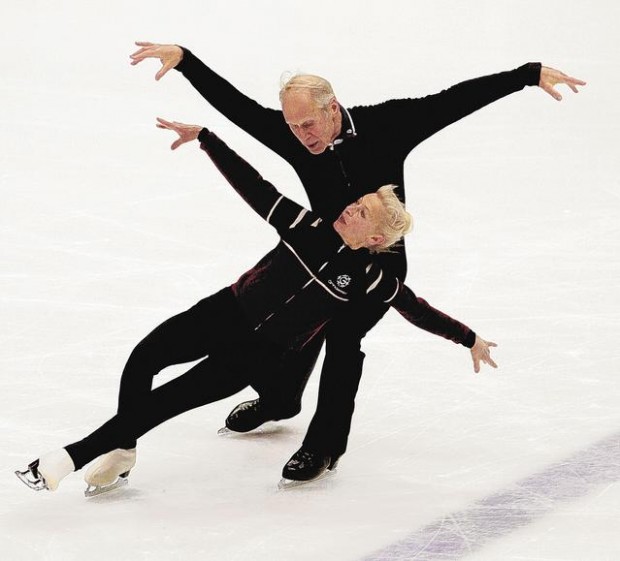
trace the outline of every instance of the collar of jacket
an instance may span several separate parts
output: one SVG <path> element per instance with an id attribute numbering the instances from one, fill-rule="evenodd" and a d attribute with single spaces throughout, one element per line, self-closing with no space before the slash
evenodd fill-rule
<path id="1" fill-rule="evenodd" d="M 341 131 L 340 135 L 329 145 L 329 149 L 333 150 L 335 146 L 342 143 L 348 139 L 355 138 L 357 135 L 356 128 L 349 111 L 341 105 L 339 105 L 342 117 Z"/>

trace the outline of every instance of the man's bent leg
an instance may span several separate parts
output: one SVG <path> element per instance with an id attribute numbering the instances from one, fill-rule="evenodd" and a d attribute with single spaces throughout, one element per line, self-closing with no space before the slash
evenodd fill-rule
<path id="1" fill-rule="evenodd" d="M 355 398 L 360 382 L 365 355 L 360 349 L 360 340 L 334 343 L 328 339 L 327 350 L 320 381 L 317 407 L 303 442 L 303 447 L 333 458 L 335 462 L 345 451 L 355 406 Z"/>
<path id="2" fill-rule="evenodd" d="M 278 361 L 279 366 L 274 370 L 262 368 L 260 372 L 255 373 L 251 386 L 259 393 L 259 398 L 241 403 L 234 408 L 226 419 L 226 428 L 236 432 L 247 432 L 255 429 L 267 421 L 290 418 L 300 413 L 302 395 L 318 358 L 324 339 L 324 332 L 319 333 L 299 351 L 288 350 L 282 353 Z"/>
<path id="3" fill-rule="evenodd" d="M 355 403 L 355 397 L 358 390 L 365 355 L 361 350 L 361 340 L 365 335 L 383 316 L 388 308 L 384 306 L 366 307 L 358 306 L 335 319 L 328 328 L 326 343 L 326 354 L 321 375 L 317 408 L 309 427 L 301 449 L 286 464 L 283 470 L 283 477 L 287 479 L 308 480 L 316 477 L 326 469 L 332 469 L 346 449 Z M 309 458 L 300 465 L 298 457 L 304 454 Z"/>

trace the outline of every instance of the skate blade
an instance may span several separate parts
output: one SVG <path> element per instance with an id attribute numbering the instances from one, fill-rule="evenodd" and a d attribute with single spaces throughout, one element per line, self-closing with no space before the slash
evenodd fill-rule
<path id="1" fill-rule="evenodd" d="M 128 485 L 128 480 L 129 472 L 120 475 L 114 483 L 107 485 L 102 486 L 98 485 L 88 485 L 86 490 L 84 492 L 85 497 L 89 498 L 113 491 L 114 490 Z"/>
<path id="2" fill-rule="evenodd" d="M 30 469 L 26 469 L 28 470 L 22 471 L 18 470 L 14 472 L 17 477 L 28 487 L 36 491 L 39 491 L 47 489 L 47 486 L 44 479 L 40 476 L 35 476 Z"/>
<path id="3" fill-rule="evenodd" d="M 247 435 L 259 435 L 268 432 L 263 425 L 252 430 L 244 432 L 234 431 L 225 426 L 217 430 L 217 435 L 227 437 Z"/>
<path id="4" fill-rule="evenodd" d="M 237 434 L 241 434 L 236 432 L 229 429 L 228 427 L 224 426 L 217 431 L 217 435 L 222 436 L 231 436 Z"/>
<path id="5" fill-rule="evenodd" d="M 330 477 L 336 474 L 338 472 L 334 469 L 330 470 L 327 470 L 318 476 L 312 479 L 306 480 L 292 480 L 284 478 L 281 479 L 278 484 L 278 490 L 286 490 L 306 485 L 310 483 L 319 481 Z"/>

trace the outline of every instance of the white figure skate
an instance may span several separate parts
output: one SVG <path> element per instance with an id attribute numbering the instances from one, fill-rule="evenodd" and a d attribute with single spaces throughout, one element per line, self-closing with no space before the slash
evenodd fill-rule
<path id="1" fill-rule="evenodd" d="M 84 493 L 86 497 L 91 497 L 99 495 L 127 485 L 129 473 L 136 463 L 136 448 L 127 450 L 125 449 L 117 449 L 103 455 L 98 458 L 93 462 L 84 475 L 84 479 L 87 484 L 87 488 Z"/>
<path id="2" fill-rule="evenodd" d="M 37 491 L 44 490 L 55 491 L 58 487 L 61 480 L 75 470 L 74 462 L 63 447 L 62 449 L 47 453 L 28 465 L 27 469 L 23 471 L 15 471 L 16 476 L 26 485 L 30 488 Z"/>

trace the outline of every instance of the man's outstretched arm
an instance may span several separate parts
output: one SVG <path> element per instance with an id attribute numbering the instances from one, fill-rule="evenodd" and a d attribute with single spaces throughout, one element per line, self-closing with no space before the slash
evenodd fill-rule
<path id="1" fill-rule="evenodd" d="M 140 48 L 131 55 L 131 65 L 136 65 L 147 59 L 159 59 L 161 66 L 154 78 L 159 81 L 172 69 L 176 69 L 187 79 L 203 98 L 230 121 L 277 153 L 282 154 L 294 139 L 290 133 L 282 116 L 281 111 L 264 107 L 243 93 L 205 64 L 186 48 L 176 45 L 145 42 L 135 42 Z"/>
<path id="2" fill-rule="evenodd" d="M 418 144 L 449 125 L 500 99 L 517 92 L 528 86 L 537 86 L 557 100 L 563 99 L 556 86 L 567 85 L 573 92 L 578 92 L 578 86 L 586 85 L 584 81 L 570 76 L 558 70 L 535 63 L 528 63 L 516 69 L 467 80 L 434 94 L 418 98 L 393 100 L 383 104 L 388 118 L 397 118 L 401 126 L 398 136 L 406 150 L 410 150 Z"/>

